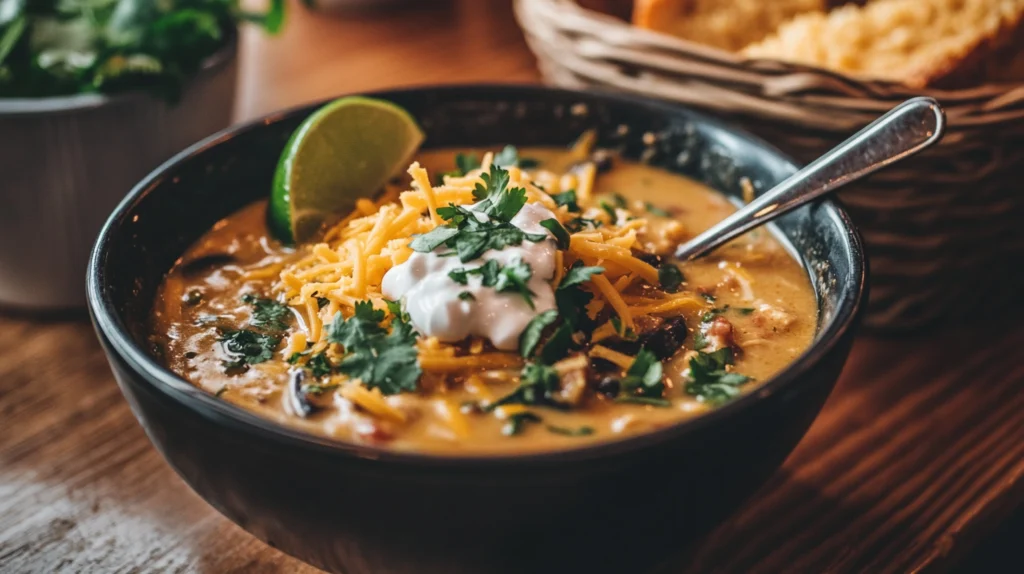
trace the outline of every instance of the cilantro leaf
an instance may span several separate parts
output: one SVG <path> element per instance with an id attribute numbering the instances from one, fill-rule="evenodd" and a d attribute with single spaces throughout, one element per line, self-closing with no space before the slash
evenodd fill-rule
<path id="1" fill-rule="evenodd" d="M 553 235 L 556 241 L 558 249 L 568 249 L 570 242 L 570 237 L 568 231 L 559 223 L 557 219 L 549 218 L 540 222 L 540 225 L 549 230 Z"/>
<path id="2" fill-rule="evenodd" d="M 577 261 L 567 270 L 560 283 L 557 289 L 566 289 L 575 285 L 581 284 L 590 280 L 593 275 L 600 274 L 606 270 L 602 267 L 596 266 L 583 266 L 582 262 Z"/>
<path id="3" fill-rule="evenodd" d="M 670 218 L 671 214 L 665 210 L 656 206 L 649 202 L 645 202 L 645 207 L 648 212 L 659 217 Z"/>
<path id="4" fill-rule="evenodd" d="M 500 406 L 507 404 L 544 405 L 559 408 L 565 407 L 554 400 L 554 394 L 558 389 L 560 381 L 557 371 L 551 366 L 529 362 L 520 373 L 520 383 L 518 388 L 511 393 L 485 406 L 484 410 L 489 412 Z"/>
<path id="5" fill-rule="evenodd" d="M 373 338 L 383 335 L 386 331 L 378 324 L 385 319 L 385 313 L 381 310 L 374 309 L 370 301 L 360 301 L 355 304 L 353 316 L 345 320 L 340 311 L 336 313 L 332 321 L 327 327 L 327 341 L 339 344 L 347 350 L 364 345 Z"/>
<path id="6" fill-rule="evenodd" d="M 576 233 L 588 228 L 595 229 L 601 226 L 601 222 L 597 220 L 578 217 L 569 221 L 565 224 L 566 228 L 572 233 Z"/>
<path id="7" fill-rule="evenodd" d="M 611 223 L 614 224 L 618 221 L 618 215 L 615 207 L 603 200 L 599 202 L 599 207 L 607 214 L 609 218 Z"/>
<path id="8" fill-rule="evenodd" d="M 550 432 L 556 434 L 575 437 L 592 435 L 595 432 L 593 428 L 589 426 L 582 426 L 575 428 L 564 427 L 548 424 L 545 428 Z"/>
<path id="9" fill-rule="evenodd" d="M 685 279 L 679 267 L 675 264 L 666 262 L 658 268 L 658 274 L 659 282 L 662 289 L 667 292 L 672 293 L 677 291 Z"/>
<path id="10" fill-rule="evenodd" d="M 663 374 L 662 364 L 654 353 L 642 347 L 620 383 L 620 395 L 645 397 L 650 398 L 661 398 L 665 388 L 662 378 Z"/>
<path id="11" fill-rule="evenodd" d="M 508 265 L 501 268 L 494 285 L 495 290 L 499 292 L 511 292 L 520 293 L 532 310 L 534 307 L 533 296 L 535 295 L 529 288 L 527 284 L 532 275 L 532 270 L 529 264 L 519 259 L 515 259 Z"/>
<path id="12" fill-rule="evenodd" d="M 614 206 L 618 208 L 625 209 L 627 208 L 627 202 L 626 198 L 619 193 L 611 193 L 611 196 Z"/>
<path id="13" fill-rule="evenodd" d="M 430 252 L 444 244 L 459 233 L 458 229 L 445 226 L 439 226 L 427 233 L 417 236 L 409 243 L 409 247 L 413 250 L 419 252 Z"/>
<path id="14" fill-rule="evenodd" d="M 725 366 L 733 364 L 733 351 L 729 348 L 723 348 L 711 353 L 700 352 L 689 361 L 691 382 L 686 385 L 685 391 L 699 401 L 714 404 L 720 404 L 738 396 L 741 392 L 739 387 L 752 379 L 742 374 L 727 371 Z"/>
<path id="15" fill-rule="evenodd" d="M 247 329 L 225 331 L 218 339 L 229 358 L 223 362 L 224 368 L 235 369 L 249 365 L 261 363 L 271 359 L 273 354 L 280 342 L 280 338 L 272 335 Z"/>
<path id="16" fill-rule="evenodd" d="M 503 149 L 494 155 L 493 160 L 493 164 L 503 167 L 518 166 L 519 162 L 518 151 L 516 147 L 511 145 L 506 145 Z"/>
<path id="17" fill-rule="evenodd" d="M 242 296 L 241 300 L 253 307 L 249 324 L 255 328 L 273 331 L 285 331 L 288 327 L 288 321 L 291 317 L 290 309 L 285 305 L 274 300 L 265 298 L 260 298 L 250 293 Z"/>
<path id="18" fill-rule="evenodd" d="M 575 189 L 571 189 L 564 192 L 549 195 L 553 199 L 557 206 L 565 206 L 569 212 L 575 213 L 582 211 L 577 203 L 577 195 Z"/>
<path id="19" fill-rule="evenodd" d="M 521 334 L 519 339 L 520 355 L 526 358 L 530 357 L 533 353 L 542 336 L 545 329 L 559 318 L 557 310 L 549 310 L 539 314 L 533 318 Z"/>
<path id="20" fill-rule="evenodd" d="M 572 336 L 575 329 L 571 323 L 563 321 L 546 342 L 541 352 L 541 360 L 548 364 L 552 364 L 563 358 L 565 358 L 574 345 Z"/>
<path id="21" fill-rule="evenodd" d="M 319 378 L 331 375 L 334 371 L 334 367 L 324 351 L 310 357 L 310 359 L 306 362 L 305 367 L 309 369 L 314 377 Z"/>
<path id="22" fill-rule="evenodd" d="M 511 414 L 502 428 L 502 434 L 506 436 L 512 436 L 520 434 L 523 430 L 528 422 L 537 423 L 543 421 L 540 417 L 533 413 L 529 412 Z"/>
<path id="23" fill-rule="evenodd" d="M 464 291 L 459 293 L 458 298 L 464 301 L 475 301 L 476 297 L 472 293 L 468 291 Z"/>
<path id="24" fill-rule="evenodd" d="M 360 381 L 369 388 L 378 388 L 386 395 L 415 390 L 422 371 L 418 363 L 418 354 L 415 344 L 417 334 L 406 321 L 404 314 L 396 315 L 390 335 L 379 323 L 385 319 L 384 311 L 373 309 L 371 301 L 356 302 L 354 315 L 346 320 L 338 313 L 328 327 L 328 341 L 340 344 L 345 348 L 345 355 L 336 370 Z"/>
<path id="25" fill-rule="evenodd" d="M 481 166 L 479 158 L 474 154 L 468 154 L 458 153 L 455 157 L 455 162 L 458 176 L 464 176 Z"/>

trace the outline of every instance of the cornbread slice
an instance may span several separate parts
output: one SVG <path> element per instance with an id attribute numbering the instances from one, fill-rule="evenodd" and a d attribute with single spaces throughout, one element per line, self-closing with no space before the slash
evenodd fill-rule
<path id="1" fill-rule="evenodd" d="M 1024 0 L 873 0 L 863 7 L 847 5 L 826 14 L 817 13 L 800 15 L 780 27 L 775 34 L 743 49 L 741 54 L 753 58 L 769 58 L 814 65 L 857 76 L 899 82 L 913 88 L 934 87 L 958 88 L 977 84 L 987 80 L 1022 79 L 1022 64 Z"/>
<path id="2" fill-rule="evenodd" d="M 759 41 L 775 31 L 779 25 L 799 14 L 810 12 L 821 12 L 827 9 L 830 0 L 636 0 L 634 5 L 633 22 L 637 26 L 674 35 L 689 40 L 731 51 L 737 51 L 749 44 Z"/>

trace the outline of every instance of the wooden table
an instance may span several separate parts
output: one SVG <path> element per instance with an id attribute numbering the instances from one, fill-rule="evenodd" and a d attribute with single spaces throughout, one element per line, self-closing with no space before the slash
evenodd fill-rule
<path id="1" fill-rule="evenodd" d="M 880 572 L 949 570 L 1024 501 L 1024 329 L 1018 323 L 958 328 L 899 339 L 860 338 L 839 385 L 810 432 L 774 478 L 749 503 L 706 539 L 693 545 L 690 571 L 765 572 Z M 315 571 L 258 541 L 216 513 L 185 486 L 150 445 L 118 391 L 85 316 L 47 318 L 0 314 L 0 572 L 311 572 Z M 468 81 L 536 81 L 536 72 L 505 1 L 426 2 L 427 8 L 336 21 L 293 10 L 284 36 L 270 41 L 251 31 L 244 33 L 239 117 L 243 119 L 332 94 L 398 85 Z"/>

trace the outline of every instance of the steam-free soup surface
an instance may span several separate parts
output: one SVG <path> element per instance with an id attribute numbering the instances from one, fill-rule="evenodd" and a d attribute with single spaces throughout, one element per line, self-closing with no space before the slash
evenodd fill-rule
<path id="1" fill-rule="evenodd" d="M 806 272 L 766 230 L 754 231 L 699 262 L 678 264 L 686 281 L 681 288 L 701 301 L 652 318 L 655 328 L 665 328 L 667 318 L 685 320 L 685 335 L 673 356 L 664 361 L 664 405 L 617 402 L 602 387 L 624 375 L 588 372 L 588 394 L 571 408 L 563 409 L 539 405 L 510 405 L 507 413 L 480 408 L 518 389 L 517 367 L 507 369 L 504 377 L 475 377 L 473 372 L 425 373 L 419 390 L 390 395 L 383 399 L 402 414 L 401 419 L 373 413 L 339 393 L 336 387 L 345 377 L 312 378 L 308 367 L 304 379 L 309 413 L 296 406 L 289 373 L 298 368 L 287 361 L 288 334 L 284 332 L 272 359 L 252 364 L 238 364 L 224 348 L 224 334 L 253 324 L 255 296 L 283 300 L 275 291 L 282 269 L 308 255 L 311 246 L 285 247 L 269 236 L 265 223 L 266 204 L 261 200 L 222 220 L 190 248 L 168 274 L 156 300 L 152 318 L 152 337 L 170 369 L 217 397 L 285 425 L 346 441 L 408 451 L 491 454 L 562 449 L 648 432 L 708 412 L 718 401 L 688 391 L 690 362 L 699 346 L 706 351 L 729 346 L 734 361 L 727 371 L 750 378 L 734 390 L 747 394 L 785 367 L 809 346 L 816 329 L 816 302 Z M 733 205 L 722 196 L 689 179 L 641 164 L 617 160 L 611 169 L 596 176 L 594 196 L 615 203 L 624 200 L 654 226 L 670 230 L 650 235 L 672 244 L 649 245 L 650 249 L 669 254 L 674 244 L 694 236 L 735 210 Z M 569 163 L 564 150 L 525 149 L 519 155 L 537 160 L 541 168 L 560 174 Z M 434 174 L 453 169 L 453 151 L 422 153 L 418 160 Z M 305 328 L 310 324 L 302 309 L 291 307 L 288 316 L 279 318 L 289 331 Z M 631 287 L 624 293 L 633 298 L 643 296 Z M 510 417 L 519 422 L 510 434 Z M 469 342 L 459 352 L 473 352 Z"/>

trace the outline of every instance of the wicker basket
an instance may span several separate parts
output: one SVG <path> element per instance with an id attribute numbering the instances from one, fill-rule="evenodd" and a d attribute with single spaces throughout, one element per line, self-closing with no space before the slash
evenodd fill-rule
<path id="1" fill-rule="evenodd" d="M 1024 169 L 1024 85 L 1001 84 L 954 91 L 927 91 L 943 103 L 948 117 L 947 135 L 938 146 L 840 194 L 863 233 L 871 261 L 871 299 L 866 320 L 874 328 L 908 329 L 1019 306 L 1024 292 L 1024 197 L 1012 178 Z M 734 54 L 631 26 L 624 21 L 582 8 L 572 0 L 516 0 L 516 15 L 547 82 L 566 87 L 615 89 L 671 100 L 729 118 L 803 162 L 815 158 L 900 101 L 920 93 L 898 85 L 856 79 L 814 68 L 771 61 L 745 61 Z"/>

